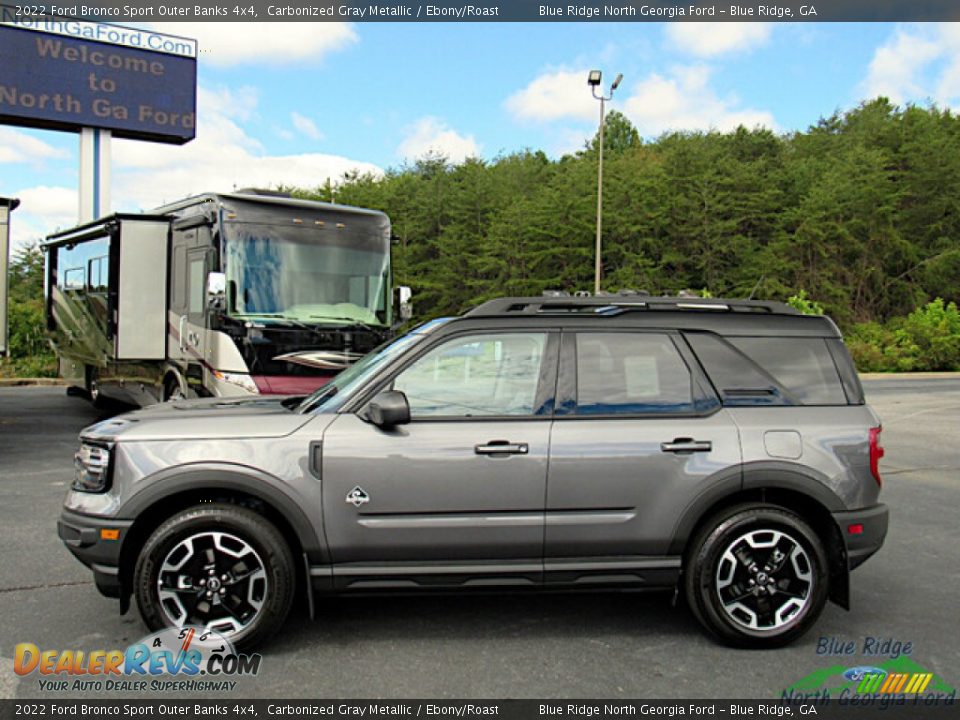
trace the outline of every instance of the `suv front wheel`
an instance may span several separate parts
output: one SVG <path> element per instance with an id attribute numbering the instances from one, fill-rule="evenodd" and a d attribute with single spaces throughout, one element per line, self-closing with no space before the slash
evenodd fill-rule
<path id="1" fill-rule="evenodd" d="M 685 568 L 687 597 L 693 613 L 704 626 L 726 643 L 743 647 L 767 648 L 785 645 L 806 632 L 822 612 L 828 595 L 827 559 L 822 543 L 808 524 L 799 516 L 780 507 L 761 504 L 750 504 L 730 508 L 709 520 L 691 543 Z"/>
<path id="2" fill-rule="evenodd" d="M 240 648 L 256 646 L 275 633 L 283 623 L 292 605 L 295 581 L 294 563 L 288 545 L 276 527 L 262 516 L 246 508 L 230 504 L 211 503 L 192 507 L 178 513 L 160 525 L 147 540 L 137 561 L 134 574 L 134 589 L 141 615 L 151 630 L 189 625 L 217 631 Z"/>

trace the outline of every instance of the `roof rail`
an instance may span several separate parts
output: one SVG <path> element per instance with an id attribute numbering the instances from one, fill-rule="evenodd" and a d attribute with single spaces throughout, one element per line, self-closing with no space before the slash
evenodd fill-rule
<path id="1" fill-rule="evenodd" d="M 566 314 L 571 313 L 610 316 L 637 311 L 691 311 L 717 313 L 758 313 L 784 315 L 797 315 L 802 313 L 783 302 L 713 298 L 667 297 L 639 296 L 562 297 L 505 297 L 488 301 L 470 310 L 466 314 L 473 317 L 524 314 Z"/>

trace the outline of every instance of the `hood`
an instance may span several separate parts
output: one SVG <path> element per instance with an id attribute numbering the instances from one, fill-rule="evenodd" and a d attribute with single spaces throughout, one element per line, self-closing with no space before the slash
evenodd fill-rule
<path id="1" fill-rule="evenodd" d="M 284 397 L 253 397 L 232 399 L 219 398 L 176 401 L 158 404 L 102 421 L 86 428 L 81 433 L 81 439 L 102 441 L 184 440 L 282 437 L 295 431 L 311 419 L 313 415 L 296 413 L 283 406 Z"/>

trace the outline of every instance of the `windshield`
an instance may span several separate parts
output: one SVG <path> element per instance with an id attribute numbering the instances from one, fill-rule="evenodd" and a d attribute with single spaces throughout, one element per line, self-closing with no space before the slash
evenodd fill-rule
<path id="1" fill-rule="evenodd" d="M 330 382 L 303 400 L 297 409 L 303 413 L 316 411 L 327 412 L 334 412 L 346 402 L 358 388 L 361 388 L 372 375 L 407 349 L 421 340 L 442 324 L 448 322 L 450 318 L 439 318 L 421 325 L 410 332 L 392 341 L 383 344 L 365 356 L 349 368 L 338 375 Z"/>
<path id="2" fill-rule="evenodd" d="M 389 293 L 390 263 L 388 238 L 361 224 L 356 230 L 290 225 L 247 223 L 225 224 L 225 237 L 228 314 L 235 317 L 277 317 L 312 323 L 323 321 L 389 326 L 391 307 Z"/>

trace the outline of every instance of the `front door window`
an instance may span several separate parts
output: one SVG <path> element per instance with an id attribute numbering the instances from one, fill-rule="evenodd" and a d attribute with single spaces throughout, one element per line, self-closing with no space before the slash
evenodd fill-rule
<path id="1" fill-rule="evenodd" d="M 521 416 L 540 414 L 536 403 L 541 366 L 547 335 L 543 333 L 473 335 L 456 338 L 434 348 L 399 375 L 394 382 L 394 389 L 405 393 L 410 405 L 412 418 L 443 417 Z"/>

